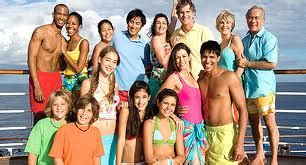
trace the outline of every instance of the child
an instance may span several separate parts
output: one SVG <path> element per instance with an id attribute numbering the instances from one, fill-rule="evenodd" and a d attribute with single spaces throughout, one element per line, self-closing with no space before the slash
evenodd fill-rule
<path id="1" fill-rule="evenodd" d="M 178 104 L 178 97 L 175 91 L 168 89 L 163 89 L 157 96 L 157 107 L 154 107 L 152 115 L 147 115 L 149 119 L 144 122 L 144 127 L 143 131 L 144 139 L 144 154 L 146 163 L 153 164 L 157 163 L 161 165 L 163 164 L 168 165 L 183 163 L 185 159 L 184 156 L 184 149 L 183 138 L 182 134 L 176 132 L 176 127 L 174 121 L 169 117 L 177 110 Z"/>
<path id="2" fill-rule="evenodd" d="M 70 92 L 64 90 L 56 91 L 50 94 L 45 110 L 45 115 L 46 113 L 47 118 L 40 120 L 33 128 L 30 135 L 26 146 L 25 151 L 29 153 L 28 158 L 28 165 L 43 164 L 53 164 L 53 160 L 52 157 L 49 157 L 48 154 L 51 148 L 53 141 L 54 135 L 58 129 L 61 125 L 66 124 L 66 118 L 68 113 L 71 109 L 72 102 L 70 98 L 71 96 Z"/>
<path id="3" fill-rule="evenodd" d="M 99 130 L 95 127 L 90 125 L 97 119 L 99 106 L 98 103 L 92 95 L 86 94 L 80 98 L 77 102 L 75 106 L 77 118 L 77 122 L 67 124 L 59 129 L 55 137 L 53 145 L 50 151 L 49 156 L 54 157 L 54 163 L 57 164 L 74 165 L 81 164 L 100 165 L 100 158 L 104 153 L 104 152 L 101 140 L 101 136 Z"/>
<path id="4" fill-rule="evenodd" d="M 133 83 L 130 89 L 129 94 L 129 99 L 130 99 L 129 103 L 130 105 L 128 110 L 127 102 L 122 102 L 122 108 L 120 112 L 119 120 L 118 133 L 118 140 L 116 158 L 116 164 L 118 165 L 126 163 L 133 163 L 144 164 L 143 149 L 143 140 L 142 133 L 144 117 L 150 97 L 150 92 L 149 87 L 147 83 L 143 81 L 138 80 Z"/>

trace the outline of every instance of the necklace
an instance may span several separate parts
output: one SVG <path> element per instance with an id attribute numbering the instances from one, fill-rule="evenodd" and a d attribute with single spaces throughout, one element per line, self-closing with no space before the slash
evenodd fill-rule
<path id="1" fill-rule="evenodd" d="M 89 124 L 88 127 L 88 128 L 84 130 L 79 127 L 76 123 L 75 121 L 74 124 L 80 131 L 85 132 L 89 130 L 90 126 Z"/>
<path id="2" fill-rule="evenodd" d="M 59 128 L 61 126 L 57 126 L 52 122 L 52 118 L 50 118 L 50 123 L 54 126 L 52 127 Z"/>

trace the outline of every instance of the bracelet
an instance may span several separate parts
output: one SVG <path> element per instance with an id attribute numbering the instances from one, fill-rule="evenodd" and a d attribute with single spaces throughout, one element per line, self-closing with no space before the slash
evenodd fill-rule
<path id="1" fill-rule="evenodd" d="M 173 159 L 169 158 L 168 161 L 168 165 L 173 165 L 174 163 Z"/>

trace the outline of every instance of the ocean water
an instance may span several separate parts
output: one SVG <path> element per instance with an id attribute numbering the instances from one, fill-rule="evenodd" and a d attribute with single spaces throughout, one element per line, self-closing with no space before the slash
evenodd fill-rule
<path id="1" fill-rule="evenodd" d="M 291 110 L 302 109 L 306 110 L 306 96 L 298 96 L 278 95 L 276 98 L 276 109 L 286 109 Z M 29 100 L 28 95 L 24 96 L 0 96 L 0 110 L 17 110 L 22 109 L 29 110 Z M 15 114 L 0 114 L 0 127 L 25 126 L 31 126 L 31 115 L 30 111 L 25 113 Z M 276 113 L 276 117 L 278 126 L 289 126 L 306 127 L 306 113 L 301 114 L 293 113 Z M 277 92 L 306 92 L 306 82 L 278 82 L 277 85 Z M 17 82 L 15 83 L 0 83 L 0 93 L 13 92 L 21 92 L 28 93 L 28 84 L 24 83 Z M 28 130 L 20 130 L 0 131 L 0 138 L 27 138 L 30 132 L 29 128 Z M 296 130 L 280 129 L 280 135 L 288 135 L 301 134 L 306 135 L 306 130 Z M 306 138 L 281 138 L 280 141 L 284 141 L 294 143 L 306 143 Z M 306 150 L 306 146 L 296 146 L 291 146 L 291 150 L 299 149 Z M 247 135 L 251 135 L 250 129 L 247 130 Z M 306 156 L 306 153 L 299 153 L 298 155 Z M 267 131 L 265 130 L 264 134 L 267 135 Z M 246 139 L 247 141 L 251 141 L 251 139 Z M 0 144 L 2 143 L 0 140 Z"/>

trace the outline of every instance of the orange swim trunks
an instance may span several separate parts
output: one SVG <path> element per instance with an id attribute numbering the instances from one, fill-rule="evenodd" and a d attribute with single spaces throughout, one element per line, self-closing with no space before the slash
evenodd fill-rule
<path id="1" fill-rule="evenodd" d="M 43 72 L 37 71 L 37 76 L 38 80 L 43 92 L 44 96 L 45 99 L 41 102 L 36 101 L 34 98 L 34 84 L 32 79 L 30 75 L 29 80 L 29 91 L 30 105 L 31 111 L 35 113 L 44 112 L 45 107 L 48 100 L 49 95 L 54 91 L 59 90 L 62 88 L 62 81 L 60 72 Z"/>

